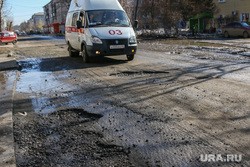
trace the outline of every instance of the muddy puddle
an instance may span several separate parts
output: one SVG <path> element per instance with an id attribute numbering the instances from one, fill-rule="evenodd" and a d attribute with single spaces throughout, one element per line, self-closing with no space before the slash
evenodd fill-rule
<path id="1" fill-rule="evenodd" d="M 67 71 L 62 69 L 61 71 L 54 72 L 47 70 L 41 70 L 42 65 L 46 66 L 42 59 L 28 59 L 19 62 L 21 69 L 18 78 L 16 90 L 17 93 L 27 96 L 26 98 L 31 99 L 32 105 L 35 112 L 43 113 L 47 113 L 55 111 L 57 107 L 62 107 L 61 105 L 62 103 L 55 102 L 56 99 L 61 98 L 65 101 L 67 101 L 67 97 L 73 94 L 72 90 L 76 89 L 75 86 L 61 81 L 71 76 Z"/>

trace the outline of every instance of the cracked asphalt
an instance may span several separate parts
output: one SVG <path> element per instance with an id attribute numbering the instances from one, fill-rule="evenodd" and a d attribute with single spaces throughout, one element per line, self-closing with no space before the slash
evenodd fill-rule
<path id="1" fill-rule="evenodd" d="M 68 56 L 67 47 L 63 38 L 40 36 L 32 36 L 30 37 L 22 37 L 16 45 L 1 50 L 2 54 L 7 54 L 11 51 L 19 66 L 16 70 L 7 69 L 1 72 L 1 88 L 5 89 L 4 85 L 10 82 L 15 82 L 13 90 L 13 130 L 15 154 L 15 162 L 18 167 L 81 166 L 116 166 L 181 167 L 234 166 L 245 167 L 250 166 L 250 53 L 250 39 L 212 39 L 206 40 L 182 39 L 140 40 L 138 51 L 134 61 L 128 62 L 125 55 L 100 58 L 89 64 L 83 64 L 81 57 L 72 58 Z M 210 159 L 203 158 L 207 155 L 214 157 Z M 234 155 L 233 159 L 226 159 L 230 155 Z"/>

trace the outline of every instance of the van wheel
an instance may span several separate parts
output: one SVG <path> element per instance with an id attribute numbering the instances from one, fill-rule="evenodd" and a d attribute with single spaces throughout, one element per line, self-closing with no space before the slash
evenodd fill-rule
<path id="1" fill-rule="evenodd" d="M 85 63 L 89 63 L 90 61 L 89 55 L 88 54 L 86 50 L 86 48 L 84 45 L 83 48 L 81 52 L 84 64 Z"/>
<path id="2" fill-rule="evenodd" d="M 134 54 L 130 54 L 132 55 L 127 55 L 127 59 L 128 61 L 132 61 L 134 58 Z"/>
<path id="3" fill-rule="evenodd" d="M 244 38 L 248 38 L 249 36 L 248 32 L 244 31 L 243 34 L 243 36 Z"/>
<path id="4" fill-rule="evenodd" d="M 79 56 L 79 52 L 73 49 L 71 45 L 69 44 L 68 43 L 68 48 L 69 56 L 71 57 L 75 57 Z"/>

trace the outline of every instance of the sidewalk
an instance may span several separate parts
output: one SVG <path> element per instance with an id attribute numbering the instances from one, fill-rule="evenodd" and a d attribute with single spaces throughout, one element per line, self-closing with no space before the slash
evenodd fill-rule
<path id="1" fill-rule="evenodd" d="M 14 147 L 13 126 L 12 112 L 13 108 L 13 92 L 15 87 L 16 73 L 15 69 L 17 69 L 18 65 L 16 61 L 13 57 L 8 57 L 7 58 L 8 54 L 0 54 L 0 108 L 0 166 L 3 167 L 16 167 Z M 7 70 L 11 70 L 12 71 L 7 71 Z"/>

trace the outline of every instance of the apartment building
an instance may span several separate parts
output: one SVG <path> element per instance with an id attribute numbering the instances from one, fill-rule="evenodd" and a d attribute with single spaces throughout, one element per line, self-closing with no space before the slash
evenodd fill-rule
<path id="1" fill-rule="evenodd" d="M 55 34 L 60 33 L 64 33 L 65 31 L 65 22 L 67 14 L 70 4 L 71 1 L 69 0 L 51 0 L 50 2 L 43 7 L 44 11 L 45 24 L 44 25 L 44 32 L 47 33 L 51 33 Z"/>
<path id="2" fill-rule="evenodd" d="M 250 0 L 214 0 L 214 2 L 218 8 L 214 15 L 214 18 L 219 19 L 217 20 L 223 24 L 225 24 L 226 22 L 233 21 L 241 21 L 250 22 L 249 16 L 250 10 Z"/>
<path id="3" fill-rule="evenodd" d="M 28 21 L 28 22 L 30 26 L 31 31 L 36 32 L 42 32 L 44 23 L 44 13 L 42 12 L 38 12 L 40 13 L 36 13 L 32 15 L 32 16 Z"/>

